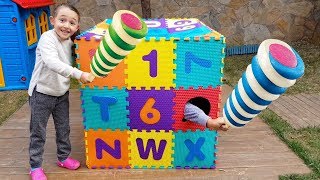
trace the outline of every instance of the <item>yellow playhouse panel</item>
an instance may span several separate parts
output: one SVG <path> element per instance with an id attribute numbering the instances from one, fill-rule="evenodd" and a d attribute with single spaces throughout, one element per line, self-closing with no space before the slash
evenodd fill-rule
<path id="1" fill-rule="evenodd" d="M 0 57 L 0 87 L 4 87 L 5 86 L 4 77 L 2 66 L 2 61 Z"/>

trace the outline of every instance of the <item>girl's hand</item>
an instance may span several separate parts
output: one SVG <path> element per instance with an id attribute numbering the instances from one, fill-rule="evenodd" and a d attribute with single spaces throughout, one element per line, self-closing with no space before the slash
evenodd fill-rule
<path id="1" fill-rule="evenodd" d="M 85 84 L 91 82 L 90 79 L 90 73 L 84 72 L 81 74 L 80 81 L 81 83 Z"/>
<path id="2" fill-rule="evenodd" d="M 229 127 L 226 123 L 223 117 L 217 117 L 219 118 L 215 119 L 210 118 L 207 122 L 207 127 L 212 129 L 217 130 L 227 131 L 229 128 Z"/>

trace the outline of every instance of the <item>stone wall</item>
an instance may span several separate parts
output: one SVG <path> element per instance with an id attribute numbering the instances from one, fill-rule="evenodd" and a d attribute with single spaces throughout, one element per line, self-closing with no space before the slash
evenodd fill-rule
<path id="1" fill-rule="evenodd" d="M 207 25 L 212 28 L 223 34 L 226 38 L 228 45 L 258 44 L 265 39 L 270 38 L 274 38 L 290 42 L 297 41 L 303 39 L 307 39 L 316 44 L 320 44 L 320 0 L 150 0 L 151 4 L 151 12 L 152 18 L 173 18 L 194 17 L 199 19 Z M 129 0 L 127 1 L 121 0 L 56 0 L 55 3 L 68 3 L 74 5 L 81 13 L 81 31 L 91 27 L 107 18 L 112 18 L 112 16 L 118 9 L 126 9 L 134 12 L 141 16 L 141 4 L 140 0 Z"/>

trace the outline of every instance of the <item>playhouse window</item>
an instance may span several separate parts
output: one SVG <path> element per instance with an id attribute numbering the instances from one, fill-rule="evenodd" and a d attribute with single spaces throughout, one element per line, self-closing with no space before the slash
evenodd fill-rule
<path id="1" fill-rule="evenodd" d="M 48 30 L 48 21 L 47 14 L 46 12 L 42 12 L 40 16 L 39 15 L 39 19 L 40 33 L 42 34 Z"/>
<path id="2" fill-rule="evenodd" d="M 35 19 L 33 15 L 31 13 L 29 17 L 25 22 L 26 30 L 27 42 L 28 40 L 28 45 L 32 45 L 33 43 L 37 42 L 37 36 L 35 23 Z"/>

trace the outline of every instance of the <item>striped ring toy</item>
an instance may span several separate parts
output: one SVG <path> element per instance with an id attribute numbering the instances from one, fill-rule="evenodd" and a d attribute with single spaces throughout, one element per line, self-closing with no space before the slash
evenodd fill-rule
<path id="1" fill-rule="evenodd" d="M 296 79 L 301 77 L 304 72 L 304 64 L 298 53 L 286 43 L 282 41 L 274 39 L 267 39 L 261 43 L 258 49 L 257 55 L 253 57 L 252 62 L 247 68 L 240 79 L 237 85 L 228 98 L 223 108 L 223 116 L 227 123 L 232 127 L 242 127 L 263 110 L 274 100 L 284 93 L 288 87 L 292 86 L 296 81 Z"/>
<path id="2" fill-rule="evenodd" d="M 119 10 L 114 14 L 112 22 L 109 27 L 105 35 L 101 41 L 90 64 L 91 76 L 91 81 L 96 77 L 103 77 L 109 74 L 135 47 L 147 34 L 148 30 L 146 23 L 139 18 L 136 14 L 130 11 L 126 10 Z"/>

